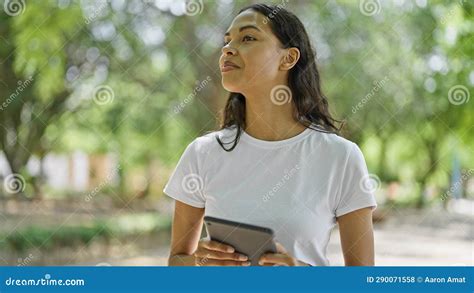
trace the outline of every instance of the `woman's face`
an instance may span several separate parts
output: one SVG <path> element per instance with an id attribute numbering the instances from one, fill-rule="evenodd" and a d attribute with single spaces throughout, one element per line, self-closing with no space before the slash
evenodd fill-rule
<path id="1" fill-rule="evenodd" d="M 252 10 L 247 10 L 235 17 L 224 38 L 225 45 L 222 49 L 222 53 L 219 61 L 222 77 L 222 83 L 224 88 L 231 92 L 245 93 L 246 89 L 252 89 L 256 86 L 264 84 L 272 84 L 281 79 L 282 71 L 279 70 L 281 60 L 285 50 L 281 48 L 281 44 L 272 31 L 265 16 Z"/>

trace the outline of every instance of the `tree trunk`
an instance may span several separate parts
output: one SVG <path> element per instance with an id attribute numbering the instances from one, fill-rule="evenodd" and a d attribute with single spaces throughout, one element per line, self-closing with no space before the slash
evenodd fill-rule
<path id="1" fill-rule="evenodd" d="M 416 208 L 420 209 L 424 207 L 426 199 L 425 198 L 425 193 L 427 186 L 428 180 L 437 169 L 438 163 L 438 144 L 436 139 L 429 141 L 425 141 L 425 145 L 427 150 L 429 159 L 428 164 L 428 168 L 424 175 L 420 178 L 420 185 L 421 189 L 416 202 Z"/>
<path id="2" fill-rule="evenodd" d="M 14 188 L 9 191 L 14 191 L 13 196 L 14 196 L 20 199 L 24 199 L 27 198 L 27 197 L 24 192 L 26 182 L 25 182 L 24 178 L 21 174 L 21 170 L 24 165 L 26 165 L 26 162 L 20 161 L 19 162 L 18 157 L 15 156 L 15 153 L 11 153 L 4 150 L 5 157 L 11 171 L 11 174 L 17 174 L 23 178 L 21 181 L 16 181 L 21 185 L 15 186 L 17 185 L 12 185 L 13 187 Z"/>
<path id="3" fill-rule="evenodd" d="M 384 181 L 387 179 L 386 176 L 387 175 L 386 168 L 386 159 L 387 145 L 388 137 L 382 136 L 380 136 L 381 143 L 379 156 L 378 159 L 378 175 L 381 180 Z"/>

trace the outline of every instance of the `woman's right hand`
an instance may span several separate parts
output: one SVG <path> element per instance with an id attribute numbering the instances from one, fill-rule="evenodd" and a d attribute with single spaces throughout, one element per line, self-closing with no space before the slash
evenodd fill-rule
<path id="1" fill-rule="evenodd" d="M 251 264 L 247 256 L 239 253 L 236 253 L 234 247 L 222 243 L 205 238 L 199 240 L 198 247 L 193 255 L 195 259 L 195 265 L 198 266 L 248 266 Z"/>

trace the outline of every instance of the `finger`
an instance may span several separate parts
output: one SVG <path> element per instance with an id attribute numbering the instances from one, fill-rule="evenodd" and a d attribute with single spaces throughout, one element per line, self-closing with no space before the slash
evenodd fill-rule
<path id="1" fill-rule="evenodd" d="M 215 250 L 223 252 L 233 253 L 236 250 L 231 246 L 226 244 L 211 240 L 205 240 L 201 242 L 201 246 L 207 249 L 211 250 Z"/>
<path id="2" fill-rule="evenodd" d="M 249 261 L 243 262 L 239 261 L 227 260 L 207 259 L 201 259 L 200 265 L 203 266 L 250 266 L 251 263 Z"/>
<path id="3" fill-rule="evenodd" d="M 274 264 L 289 265 L 287 266 L 293 265 L 293 259 L 287 255 L 285 254 L 275 253 L 277 254 L 265 254 L 261 256 L 259 260 L 259 264 L 262 263 L 269 263 Z"/>
<path id="4" fill-rule="evenodd" d="M 258 265 L 261 266 L 274 266 L 275 264 L 274 263 L 266 262 L 259 262 Z"/>
<path id="5" fill-rule="evenodd" d="M 265 253 L 267 254 L 262 254 L 259 259 L 259 262 L 268 262 L 283 259 L 289 257 L 288 255 L 279 253 Z"/>
<path id="6" fill-rule="evenodd" d="M 203 249 L 199 249 L 195 252 L 195 256 L 197 257 L 215 259 L 229 260 L 244 261 L 248 260 L 248 258 L 246 255 L 238 253 L 228 253 L 212 250 Z"/>
<path id="7" fill-rule="evenodd" d="M 281 243 L 277 242 L 274 244 L 276 244 L 276 248 L 278 253 L 285 254 L 289 253 L 287 251 Z"/>
<path id="8" fill-rule="evenodd" d="M 271 263 L 264 263 L 260 266 L 288 266 L 287 264 Z"/>

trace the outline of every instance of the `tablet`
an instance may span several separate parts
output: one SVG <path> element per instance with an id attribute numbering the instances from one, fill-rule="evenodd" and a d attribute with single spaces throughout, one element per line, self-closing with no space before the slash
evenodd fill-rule
<path id="1" fill-rule="evenodd" d="M 208 216 L 204 216 L 204 221 L 208 237 L 212 240 L 233 246 L 236 252 L 247 255 L 252 266 L 257 266 L 260 256 L 268 252 L 273 253 L 277 252 L 274 240 L 274 232 L 269 228 L 243 223 Z"/>

